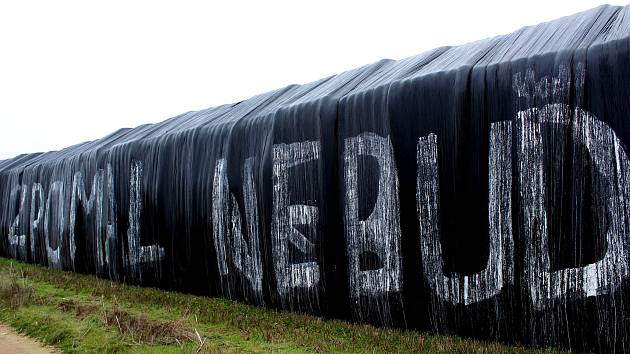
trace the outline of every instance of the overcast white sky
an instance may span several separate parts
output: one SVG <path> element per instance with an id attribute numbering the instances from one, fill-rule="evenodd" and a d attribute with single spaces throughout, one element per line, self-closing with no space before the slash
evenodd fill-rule
<path id="1" fill-rule="evenodd" d="M 586 0 L 456 1 L 311 1 L 309 5 L 304 1 L 134 1 L 0 0 L 0 159 L 11 157 L 21 153 L 54 150 L 87 140 L 97 139 L 119 128 L 160 121 L 177 114 L 241 100 L 253 95 L 295 83 L 305 83 L 384 58 L 400 59 L 443 45 L 456 45 L 487 37 L 511 32 L 523 26 L 546 21 L 598 6 L 603 2 Z"/>

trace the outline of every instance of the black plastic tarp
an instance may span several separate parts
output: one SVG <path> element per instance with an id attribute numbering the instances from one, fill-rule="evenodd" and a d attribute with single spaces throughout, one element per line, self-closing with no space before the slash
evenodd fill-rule
<path id="1" fill-rule="evenodd" d="M 380 324 L 534 344 L 568 346 L 577 350 L 630 350 L 630 310 L 623 299 L 630 297 L 630 162 L 627 145 L 630 141 L 630 7 L 604 7 L 457 47 L 444 47 L 399 61 L 385 60 L 304 85 L 293 85 L 234 104 L 183 114 L 163 122 L 118 131 L 106 137 L 53 152 L 24 155 L 0 162 L 0 254 L 65 270 L 94 274 L 120 281 L 232 298 L 260 305 Z"/>

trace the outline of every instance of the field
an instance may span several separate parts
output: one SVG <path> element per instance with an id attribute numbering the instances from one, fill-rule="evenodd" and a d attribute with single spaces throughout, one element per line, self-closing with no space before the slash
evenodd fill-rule
<path id="1" fill-rule="evenodd" d="M 389 353 L 395 352 L 518 353 L 532 353 L 541 351 L 489 342 L 417 332 L 376 328 L 372 326 L 352 324 L 337 320 L 325 320 L 312 316 L 259 308 L 223 299 L 195 296 L 149 288 L 141 288 L 115 283 L 90 276 L 60 271 L 0 258 L 0 321 L 31 337 L 70 353 L 96 352 L 167 353 L 264 352 L 317 353 L 338 352 Z M 549 349 L 542 352 L 553 352 Z"/>

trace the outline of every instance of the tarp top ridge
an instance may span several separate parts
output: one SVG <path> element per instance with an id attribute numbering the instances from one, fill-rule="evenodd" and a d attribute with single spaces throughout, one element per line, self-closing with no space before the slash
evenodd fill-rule
<path id="1" fill-rule="evenodd" d="M 591 46 L 619 40 L 627 39 L 630 34 L 630 7 L 603 5 L 596 8 L 548 22 L 522 28 L 510 34 L 493 37 L 457 46 L 440 47 L 415 56 L 399 60 L 383 60 L 303 85 L 291 85 L 284 88 L 257 95 L 241 102 L 185 113 L 156 124 L 147 124 L 132 128 L 121 129 L 100 139 L 74 145 L 59 151 L 24 155 L 0 162 L 0 170 L 14 169 L 58 159 L 64 159 L 93 150 L 105 151 L 111 147 L 141 140 L 149 140 L 200 128 L 209 128 L 225 124 L 233 124 L 239 120 L 270 115 L 282 109 L 327 98 L 337 101 L 341 98 L 406 80 L 416 80 L 429 75 L 469 67 L 481 70 L 489 66 L 555 53 L 587 49 Z"/>

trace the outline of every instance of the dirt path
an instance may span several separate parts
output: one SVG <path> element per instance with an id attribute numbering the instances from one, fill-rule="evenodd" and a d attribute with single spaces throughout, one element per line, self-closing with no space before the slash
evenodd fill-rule
<path id="1" fill-rule="evenodd" d="M 43 345 L 35 340 L 18 333 L 10 327 L 0 324 L 0 354 L 45 354 L 58 353 L 60 352 L 52 348 L 43 346 Z"/>

